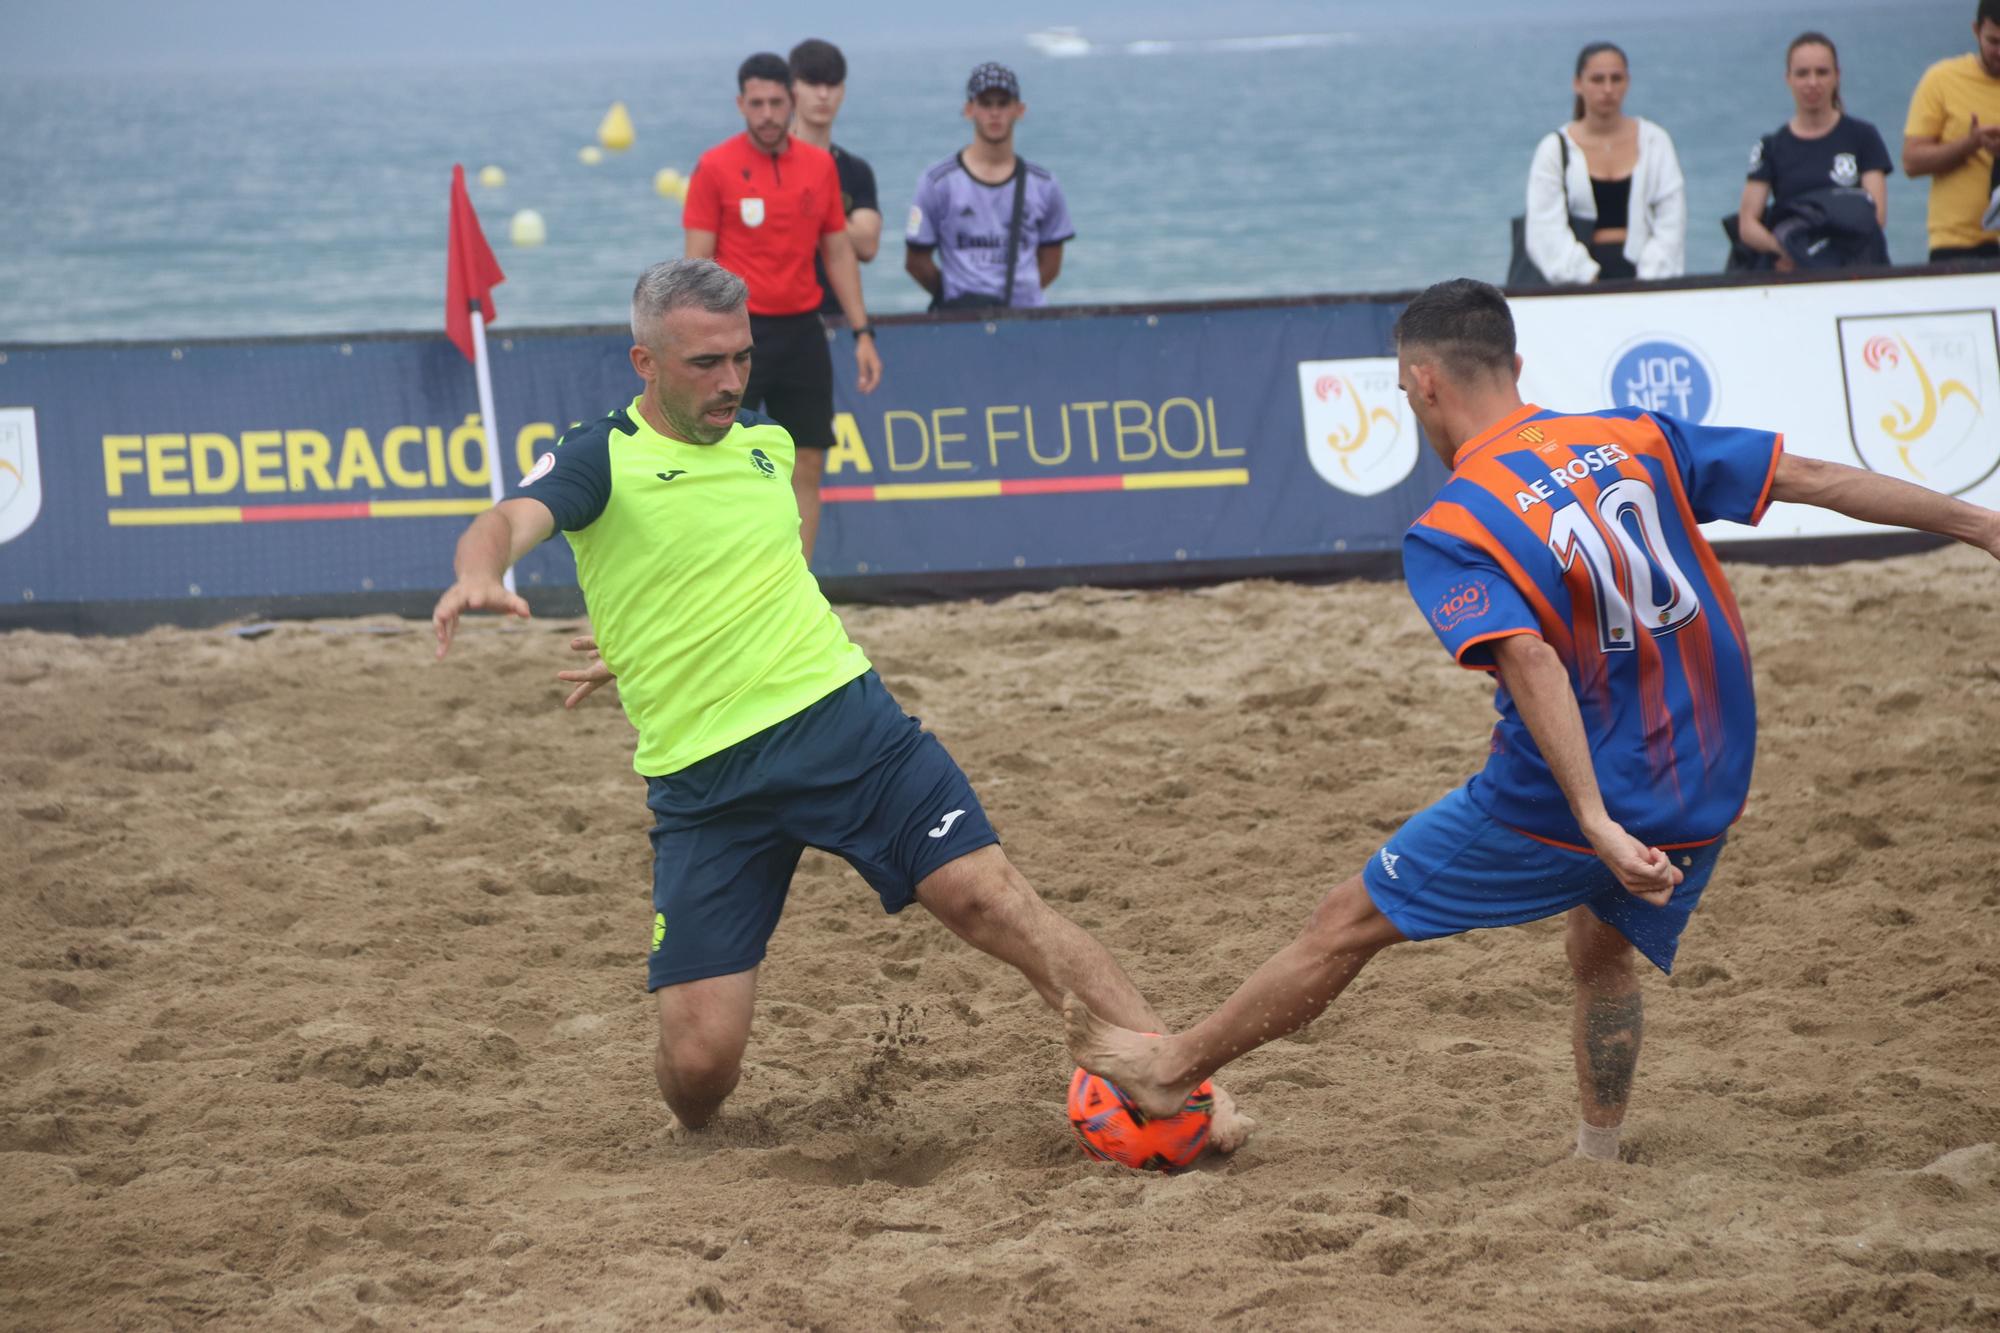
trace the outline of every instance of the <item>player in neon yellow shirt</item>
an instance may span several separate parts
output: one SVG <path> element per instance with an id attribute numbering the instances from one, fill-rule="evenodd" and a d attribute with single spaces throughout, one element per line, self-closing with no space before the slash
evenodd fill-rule
<path id="1" fill-rule="evenodd" d="M 1160 1020 L 1108 953 L 1084 931 L 1045 904 L 1005 856 L 972 788 L 943 747 L 895 704 L 819 590 L 801 552 L 798 512 L 789 483 L 794 447 L 783 428 L 738 408 L 753 352 L 743 282 L 709 260 L 682 259 L 650 267 L 634 291 L 632 363 L 645 388 L 632 403 L 568 433 L 523 482 L 529 492 L 477 517 L 457 544 L 455 581 L 433 612 L 440 658 L 447 652 L 460 614 L 474 609 L 528 616 L 528 603 L 501 583 L 506 568 L 559 529 L 571 543 L 598 644 L 639 737 L 634 765 L 647 780 L 655 858 L 649 988 L 659 996 L 656 1074 L 666 1105 L 691 1129 L 707 1125 L 737 1083 L 751 1025 L 757 974 L 804 846 L 839 853 L 865 877 L 891 914 L 917 901 L 968 943 L 1016 967 L 1053 1008 L 1068 989 L 1123 1024 L 1158 1031 Z M 1252 1128 L 1218 1089 L 1213 1143 L 1226 1152 Z"/>

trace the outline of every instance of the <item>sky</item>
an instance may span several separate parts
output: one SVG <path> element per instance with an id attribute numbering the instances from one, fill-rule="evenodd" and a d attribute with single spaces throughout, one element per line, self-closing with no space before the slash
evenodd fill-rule
<path id="1" fill-rule="evenodd" d="M 753 0 L 733 5 L 656 0 L 347 0 L 314 4 L 267 0 L 0 0 L 0 72 L 17 73 L 159 70 L 223 70 L 566 59 L 665 52 L 736 54 L 760 48 L 785 50 L 802 35 L 821 35 L 852 47 L 924 46 L 994 40 L 1018 44 L 1026 32 L 1064 24 L 1101 39 L 1245 36 L 1449 25 L 1611 18 L 1609 0 L 1233 0 L 1009 0 L 997 6 L 960 6 L 932 0 L 856 0 L 835 9 L 821 0 Z M 1896 0 L 1675 0 L 1672 19 L 1694 23 L 1702 12 L 1736 11 L 1748 1 L 1820 16 L 1859 9 L 1895 9 Z"/>

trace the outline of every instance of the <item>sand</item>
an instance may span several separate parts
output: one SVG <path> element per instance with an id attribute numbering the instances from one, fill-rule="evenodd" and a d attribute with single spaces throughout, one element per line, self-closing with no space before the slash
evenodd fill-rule
<path id="1" fill-rule="evenodd" d="M 88 641 L 26 632 L 0 636 L 0 1325 L 27 1328 L 1015 1328 L 1755 1329 L 2000 1327 L 2000 566 L 1962 549 L 1830 568 L 1733 568 L 1756 650 L 1764 732 L 1755 792 L 1671 979 L 1649 978 L 1647 1042 L 1622 1165 L 1567 1160 L 1574 1123 L 1567 977 L 1557 924 L 1391 949 L 1316 1026 L 1239 1061 L 1226 1080 L 1264 1128 L 1237 1157 L 1170 1179 L 1087 1162 L 1069 1140 L 1058 1024 L 1014 974 L 964 948 L 918 909 L 890 920 L 847 866 L 809 854 L 766 966 L 747 1073 L 723 1121 L 699 1136 L 675 1129 L 652 1088 L 647 822 L 625 722 L 607 697 L 566 715 L 552 680 L 575 622 L 472 626 L 449 663 L 431 664 L 425 627 L 381 620 L 287 624 L 254 641 L 207 629 Z M 1480 763 L 1491 718 L 1487 684 L 1447 661 L 1398 585 L 1241 585 L 1141 593 L 1084 590 L 845 615 L 901 700 L 941 735 L 971 775 L 1015 859 L 1054 903 L 1099 934 L 1176 1025 L 1208 1011 L 1398 824 Z"/>

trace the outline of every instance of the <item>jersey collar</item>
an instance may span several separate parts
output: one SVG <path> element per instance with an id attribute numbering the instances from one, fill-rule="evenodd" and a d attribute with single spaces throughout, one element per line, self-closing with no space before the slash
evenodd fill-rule
<path id="1" fill-rule="evenodd" d="M 788 130 L 781 149 L 774 153 L 767 152 L 751 137 L 746 129 L 739 136 L 746 151 L 758 157 L 772 157 L 780 160 L 791 155 L 797 140 Z"/>
<path id="2" fill-rule="evenodd" d="M 1466 464 L 1473 455 L 1496 441 L 1507 432 L 1532 416 L 1539 415 L 1543 410 L 1537 404 L 1525 403 L 1521 407 L 1460 447 L 1453 458 L 1452 469 L 1455 473 Z"/>

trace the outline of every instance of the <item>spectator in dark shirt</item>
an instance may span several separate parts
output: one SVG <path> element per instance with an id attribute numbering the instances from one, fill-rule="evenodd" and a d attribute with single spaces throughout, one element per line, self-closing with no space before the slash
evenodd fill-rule
<path id="1" fill-rule="evenodd" d="M 816 38 L 803 41 L 792 49 L 787 59 L 794 78 L 795 109 L 791 129 L 794 138 L 827 150 L 835 161 L 847 223 L 847 233 L 858 262 L 871 263 L 879 249 L 882 221 L 875 177 L 869 162 L 831 141 L 834 122 L 844 103 L 847 68 L 843 53 L 831 43 Z M 815 275 L 824 294 L 821 310 L 822 315 L 841 315 L 841 306 L 827 278 L 822 260 L 815 256 Z"/>
<path id="2" fill-rule="evenodd" d="M 1889 261 L 1883 236 L 1887 207 L 1886 176 L 1894 168 L 1884 140 L 1873 124 L 1844 113 L 1839 87 L 1839 62 L 1833 42 L 1821 33 L 1807 31 L 1788 47 L 1785 79 L 1795 101 L 1795 115 L 1753 147 L 1737 220 L 1743 246 L 1771 258 L 1773 268 L 1785 273 L 1800 267 L 1836 267 L 1844 264 Z"/>

